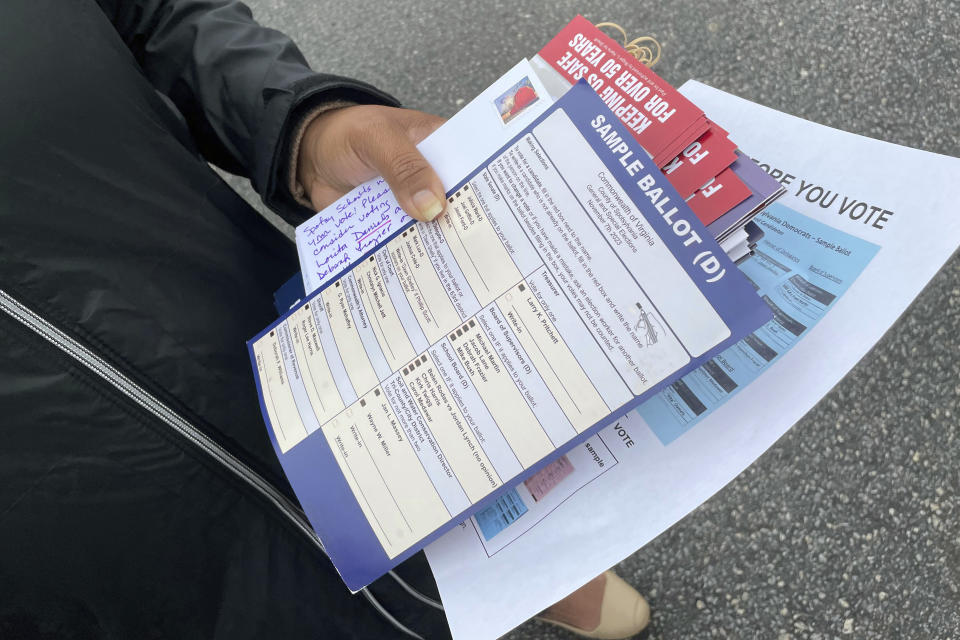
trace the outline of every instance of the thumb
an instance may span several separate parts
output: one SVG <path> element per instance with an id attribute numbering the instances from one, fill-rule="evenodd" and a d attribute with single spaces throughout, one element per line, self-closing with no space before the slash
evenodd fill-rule
<path id="1" fill-rule="evenodd" d="M 416 147 L 414 141 L 423 137 L 444 121 L 440 118 L 419 112 L 406 112 L 401 117 L 393 119 L 375 140 L 371 140 L 363 151 L 368 162 L 383 176 L 400 205 L 410 216 L 423 221 L 431 221 L 442 213 L 447 203 L 442 183 L 431 166 Z"/>

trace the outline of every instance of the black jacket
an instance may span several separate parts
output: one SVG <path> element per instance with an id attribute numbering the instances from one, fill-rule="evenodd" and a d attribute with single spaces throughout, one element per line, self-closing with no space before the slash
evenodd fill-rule
<path id="1" fill-rule="evenodd" d="M 361 596 L 350 596 L 303 521 L 266 436 L 243 343 L 273 319 L 272 293 L 298 269 L 294 248 L 215 175 L 203 158 L 249 178 L 268 203 L 292 221 L 305 214 L 286 191 L 290 135 L 304 111 L 334 98 L 392 104 L 394 99 L 363 83 L 310 71 L 298 50 L 283 34 L 258 26 L 240 3 L 197 0 L 7 0 L 0 5 L 0 382 L 0 637 L 102 638 L 381 638 L 401 635 Z M 413 601 L 393 583 L 380 581 L 371 590 L 404 623 L 431 638 L 445 633 L 442 615 Z M 424 566 L 402 567 L 422 590 L 431 588 Z"/>

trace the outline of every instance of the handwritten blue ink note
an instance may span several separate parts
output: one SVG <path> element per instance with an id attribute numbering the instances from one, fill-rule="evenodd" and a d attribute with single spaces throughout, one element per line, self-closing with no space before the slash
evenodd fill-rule
<path id="1" fill-rule="evenodd" d="M 409 219 L 382 178 L 376 178 L 357 187 L 334 204 L 296 228 L 296 241 L 306 292 L 313 291 L 380 243 Z"/>

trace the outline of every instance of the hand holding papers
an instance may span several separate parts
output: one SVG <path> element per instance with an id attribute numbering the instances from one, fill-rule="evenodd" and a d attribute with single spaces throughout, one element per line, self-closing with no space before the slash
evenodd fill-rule
<path id="1" fill-rule="evenodd" d="M 553 101 L 528 62 L 524 60 L 500 78 L 443 125 L 419 144 L 418 148 L 438 174 L 445 190 L 450 190 L 459 183 L 480 163 L 543 112 Z M 296 227 L 296 241 L 306 293 L 310 293 L 333 278 L 362 255 L 395 233 L 409 219 L 382 178 L 375 178 L 359 186 L 329 207 Z M 522 106 L 512 100 L 510 113 L 502 113 L 498 107 L 515 97 L 519 84 L 526 88 Z"/>
<path id="2" fill-rule="evenodd" d="M 284 470 L 338 570 L 352 589 L 361 588 L 474 511 L 491 505 L 513 485 L 544 469 L 548 463 L 718 351 L 750 333 L 769 318 L 769 310 L 622 125 L 586 84 L 580 83 L 450 191 L 448 213 L 433 223 L 404 224 L 378 248 L 363 254 L 343 272 L 249 343 L 265 419 Z"/>

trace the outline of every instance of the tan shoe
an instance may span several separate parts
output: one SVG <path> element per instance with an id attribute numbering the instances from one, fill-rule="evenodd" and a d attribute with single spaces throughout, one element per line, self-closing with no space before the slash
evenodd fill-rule
<path id="1" fill-rule="evenodd" d="M 619 640 L 631 637 L 639 633 L 648 625 L 650 618 L 650 608 L 643 596 L 613 572 L 608 571 L 571 596 L 576 598 L 581 591 L 603 589 L 599 615 L 591 616 L 600 620 L 594 629 L 586 629 L 575 626 L 566 611 L 569 607 L 559 606 L 563 601 L 543 612 L 537 619 L 553 624 L 584 637 L 611 640 Z M 596 585 L 602 578 L 604 583 Z"/>

